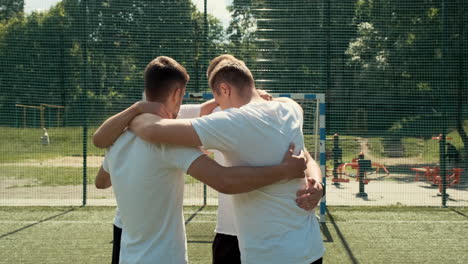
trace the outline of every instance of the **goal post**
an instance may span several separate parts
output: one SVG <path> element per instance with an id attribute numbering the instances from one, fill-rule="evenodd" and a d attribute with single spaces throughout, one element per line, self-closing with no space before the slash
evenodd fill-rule
<path id="1" fill-rule="evenodd" d="M 304 120 L 303 129 L 305 145 L 320 167 L 323 177 L 323 182 L 326 186 L 326 152 L 325 147 L 326 135 L 325 116 L 326 118 L 325 98 L 325 94 L 303 93 L 270 93 L 274 97 L 287 97 L 292 99 L 301 105 L 304 111 Z M 214 98 L 212 92 L 200 92 L 198 93 L 186 93 L 184 96 L 184 103 L 200 103 Z M 326 195 L 321 200 L 319 208 L 319 222 L 325 222 L 326 204 Z M 203 205 L 207 205 L 207 189 L 206 185 L 203 185 Z"/>

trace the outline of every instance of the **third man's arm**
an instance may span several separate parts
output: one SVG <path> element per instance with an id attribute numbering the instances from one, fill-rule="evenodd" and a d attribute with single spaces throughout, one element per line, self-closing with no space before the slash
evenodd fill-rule
<path id="1" fill-rule="evenodd" d="M 306 162 L 303 156 L 293 156 L 294 145 L 291 145 L 284 157 L 282 163 L 274 166 L 252 167 L 243 166 L 231 167 L 225 167 L 220 165 L 210 158 L 205 155 L 199 156 L 191 165 L 188 170 L 188 174 L 201 181 L 220 192 L 228 194 L 234 194 L 248 192 L 274 183 L 280 180 L 298 178 L 304 178 L 304 171 L 306 168 Z"/>
<path id="2" fill-rule="evenodd" d="M 192 147 L 197 147 L 202 145 L 199 136 L 188 119 L 164 119 L 158 116 L 150 114 L 141 114 L 133 119 L 130 123 L 130 129 L 139 137 L 151 143 L 163 143 L 183 146 Z"/>
<path id="3" fill-rule="evenodd" d="M 304 152 L 307 163 L 306 176 L 309 182 L 309 185 L 312 181 L 317 182 L 322 182 L 322 172 L 319 166 L 316 161 L 315 161 L 307 150 L 304 151 Z"/>
<path id="4" fill-rule="evenodd" d="M 112 186 L 110 174 L 104 170 L 103 166 L 101 166 L 98 172 L 95 180 L 95 184 L 96 188 L 101 189 L 106 189 Z"/>
<path id="5" fill-rule="evenodd" d="M 136 116 L 142 113 L 154 113 L 164 117 L 170 117 L 170 114 L 162 104 L 155 102 L 151 102 L 141 101 L 134 104 L 123 111 L 114 115 L 106 120 L 95 132 L 93 136 L 93 142 L 96 147 L 101 148 L 106 148 L 110 147 L 125 130 L 128 126 L 131 120 Z"/>
<path id="6" fill-rule="evenodd" d="M 306 172 L 307 182 L 307 186 L 297 192 L 297 197 L 296 202 L 299 207 L 307 211 L 311 211 L 317 206 L 323 195 L 324 191 L 322 183 L 322 173 L 319 166 L 316 162 L 311 156 L 309 152 L 305 151 L 305 155 L 307 160 L 307 168 Z"/>
<path id="7" fill-rule="evenodd" d="M 201 104 L 200 117 L 203 116 L 211 114 L 216 107 L 218 107 L 218 104 L 214 101 L 216 100 L 212 99 L 210 100 L 205 102 Z"/>

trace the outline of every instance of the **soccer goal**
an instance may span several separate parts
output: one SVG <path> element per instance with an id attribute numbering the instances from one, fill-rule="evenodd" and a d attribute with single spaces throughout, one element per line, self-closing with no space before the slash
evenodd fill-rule
<path id="1" fill-rule="evenodd" d="M 297 93 L 272 93 L 272 97 L 288 97 L 294 100 L 301 105 L 304 111 L 304 122 L 303 129 L 305 145 L 307 149 L 320 166 L 322 172 L 324 184 L 326 180 L 326 174 L 325 167 L 326 163 L 325 146 L 326 137 L 325 116 L 325 94 Z M 195 203 L 201 203 L 204 205 L 217 205 L 216 191 L 212 190 L 204 184 L 201 190 L 197 190 L 189 191 L 189 188 L 186 189 L 185 201 L 191 201 Z M 184 97 L 184 104 L 202 103 L 213 98 L 213 94 L 208 92 L 203 92 L 199 93 L 186 93 Z M 325 222 L 326 198 L 324 195 L 320 203 L 319 217 L 321 222 Z M 191 204 L 195 205 L 199 204 Z"/>

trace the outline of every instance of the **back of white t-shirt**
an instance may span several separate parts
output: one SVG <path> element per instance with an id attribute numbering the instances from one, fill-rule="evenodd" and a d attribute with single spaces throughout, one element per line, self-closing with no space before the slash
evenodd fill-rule
<path id="1" fill-rule="evenodd" d="M 215 232 L 230 235 L 237 236 L 237 231 L 235 230 L 234 221 L 232 199 L 226 194 L 218 193 L 218 201 L 217 218 L 217 222 Z M 177 118 L 180 119 L 189 119 L 196 118 L 200 117 L 201 105 L 186 104 L 181 106 Z M 222 165 L 227 166 L 226 162 L 222 153 L 216 150 L 211 150 L 214 154 L 214 160 L 218 163 Z M 221 111 L 220 107 L 216 107 L 213 111 L 213 113 Z"/>
<path id="2" fill-rule="evenodd" d="M 121 263 L 154 263 L 157 259 L 157 263 L 171 263 L 178 264 L 187 262 L 185 228 L 182 208 L 184 184 L 184 174 L 195 159 L 202 154 L 198 149 L 169 146 L 161 144 L 150 144 L 138 138 L 131 132 L 124 132 L 109 150 L 103 164 L 104 169 L 110 174 L 123 226 L 120 259 Z"/>
<path id="3" fill-rule="evenodd" d="M 296 192 L 306 184 L 304 178 L 288 181 L 284 181 L 250 192 L 231 196 L 233 201 L 236 227 L 237 229 L 242 263 L 310 263 L 323 256 L 324 250 L 318 222 L 313 213 L 306 212 L 295 204 Z M 204 147 L 218 149 L 223 153 L 227 163 L 232 166 L 243 165 L 262 166 L 279 164 L 288 148 L 290 143 L 295 143 L 297 155 L 304 146 L 302 130 L 303 119 L 301 109 L 292 103 L 266 102 L 251 103 L 240 108 L 233 108 L 204 117 L 192 120 L 192 124 L 197 132 Z"/>

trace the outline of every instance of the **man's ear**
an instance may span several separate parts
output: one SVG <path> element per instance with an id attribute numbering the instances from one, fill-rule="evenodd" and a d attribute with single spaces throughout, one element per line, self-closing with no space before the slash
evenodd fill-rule
<path id="1" fill-rule="evenodd" d="M 231 94 L 231 89 L 230 85 L 224 82 L 220 84 L 220 90 L 222 94 L 226 96 L 230 96 Z"/>
<path id="2" fill-rule="evenodd" d="M 173 93 L 172 92 L 171 101 L 175 104 L 179 102 L 180 98 L 181 98 L 183 89 L 179 87 L 176 87 Z"/>

